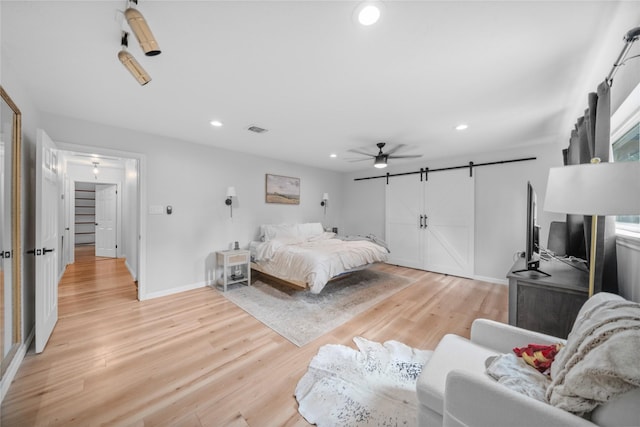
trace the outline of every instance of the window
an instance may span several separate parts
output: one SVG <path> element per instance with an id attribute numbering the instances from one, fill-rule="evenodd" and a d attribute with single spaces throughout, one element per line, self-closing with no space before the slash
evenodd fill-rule
<path id="1" fill-rule="evenodd" d="M 614 162 L 640 161 L 640 83 L 632 92 L 612 117 L 611 124 L 612 133 L 611 138 L 612 157 Z M 640 237 L 640 216 L 627 216 L 616 216 L 616 229 L 618 233 L 631 233 L 632 236 Z M 639 195 L 629 195 L 629 197 L 640 197 Z"/>

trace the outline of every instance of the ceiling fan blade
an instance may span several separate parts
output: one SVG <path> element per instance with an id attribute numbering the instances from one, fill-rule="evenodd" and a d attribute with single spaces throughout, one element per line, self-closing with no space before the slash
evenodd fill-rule
<path id="1" fill-rule="evenodd" d="M 397 158 L 395 159 L 402 158 L 418 158 L 423 156 L 421 155 L 399 155 L 393 156 L 389 155 L 388 158 Z"/>
<path id="2" fill-rule="evenodd" d="M 369 161 L 372 159 L 368 158 L 363 158 L 361 159 L 345 159 L 346 161 L 351 162 Z"/>
<path id="3" fill-rule="evenodd" d="M 385 154 L 390 155 L 388 154 L 392 154 L 401 148 L 406 146 L 406 144 L 398 144 L 392 148 L 388 150 L 387 150 Z"/>
<path id="4" fill-rule="evenodd" d="M 377 156 L 363 151 L 361 151 L 354 149 L 350 149 L 347 151 L 354 153 L 371 157 L 374 157 Z"/>

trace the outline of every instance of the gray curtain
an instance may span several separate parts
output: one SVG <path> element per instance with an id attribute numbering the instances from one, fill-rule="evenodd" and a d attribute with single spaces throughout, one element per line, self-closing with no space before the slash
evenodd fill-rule
<path id="1" fill-rule="evenodd" d="M 568 237 L 568 253 L 575 256 L 585 255 L 589 262 L 595 262 L 595 279 L 594 292 L 606 291 L 606 292 L 618 293 L 615 223 L 615 217 L 598 217 L 595 261 L 590 259 L 591 235 L 591 216 L 585 216 L 567 215 Z M 610 86 L 606 80 L 597 87 L 597 93 L 590 93 L 588 97 L 588 106 L 583 117 L 578 118 L 575 128 L 572 132 L 568 149 L 565 155 L 565 164 L 571 165 L 589 163 L 593 157 L 599 157 L 602 162 L 608 162 L 610 149 Z"/>

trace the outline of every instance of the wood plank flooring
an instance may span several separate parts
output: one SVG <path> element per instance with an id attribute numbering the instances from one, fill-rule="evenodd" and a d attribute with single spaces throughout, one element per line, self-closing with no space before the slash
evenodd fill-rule
<path id="1" fill-rule="evenodd" d="M 432 349 L 444 334 L 453 332 L 468 337 L 471 321 L 479 316 L 507 322 L 507 287 L 383 264 L 373 268 L 416 279 L 415 283 L 308 345 L 298 348 L 227 300 L 216 289 L 204 288 L 142 302 L 136 300 L 136 287 L 121 259 L 97 259 L 86 255 L 67 268 L 59 288 L 59 321 L 44 352 L 39 355 L 28 353 L 2 405 L 2 426 L 86 426 L 109 425 L 140 426 L 308 426 L 299 414 L 293 393 L 297 383 L 320 346 L 331 342 L 352 346 L 352 338 L 357 335 L 379 342 L 394 339 L 418 348 Z"/>

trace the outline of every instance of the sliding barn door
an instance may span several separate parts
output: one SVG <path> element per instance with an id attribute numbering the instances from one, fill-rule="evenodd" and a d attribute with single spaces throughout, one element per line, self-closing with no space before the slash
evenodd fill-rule
<path id="1" fill-rule="evenodd" d="M 422 234 L 419 225 L 419 217 L 422 213 L 423 205 L 422 193 L 423 189 L 423 184 L 417 175 L 391 177 L 386 188 L 386 221 L 385 238 L 390 250 L 388 263 L 419 269 L 423 268 Z"/>
<path id="2" fill-rule="evenodd" d="M 471 278 L 474 273 L 474 246 L 475 178 L 469 176 L 468 170 L 452 170 L 430 173 L 424 189 L 424 193 L 426 221 L 424 251 L 424 268 L 430 271 Z"/>

